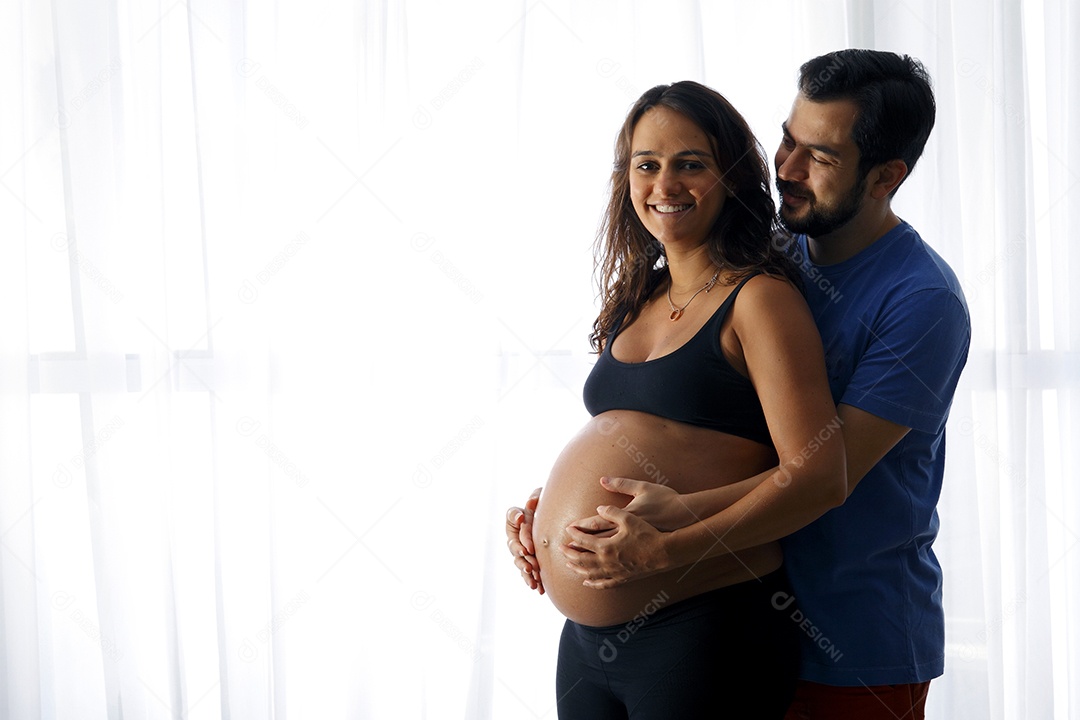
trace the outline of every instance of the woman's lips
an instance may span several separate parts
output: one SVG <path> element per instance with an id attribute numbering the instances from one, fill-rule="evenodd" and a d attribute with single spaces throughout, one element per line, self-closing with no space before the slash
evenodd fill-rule
<path id="1" fill-rule="evenodd" d="M 691 208 L 692 204 L 653 204 L 652 209 L 656 212 L 661 214 L 670 215 L 677 214 L 685 211 Z"/>

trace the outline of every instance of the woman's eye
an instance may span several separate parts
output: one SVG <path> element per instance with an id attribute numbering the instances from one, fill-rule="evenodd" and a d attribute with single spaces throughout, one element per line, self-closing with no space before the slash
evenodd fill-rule
<path id="1" fill-rule="evenodd" d="M 646 162 L 641 163 L 636 167 L 640 170 L 645 171 L 653 171 L 656 167 L 655 163 L 649 161 Z"/>
<path id="2" fill-rule="evenodd" d="M 690 170 L 698 170 L 704 168 L 704 165 L 699 162 L 693 161 L 682 164 L 683 169 Z"/>

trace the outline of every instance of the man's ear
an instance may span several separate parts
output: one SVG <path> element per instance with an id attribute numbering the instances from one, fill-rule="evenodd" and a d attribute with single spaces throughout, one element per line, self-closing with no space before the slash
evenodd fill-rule
<path id="1" fill-rule="evenodd" d="M 872 169 L 868 177 L 871 197 L 878 200 L 886 198 L 892 193 L 906 176 L 908 172 L 907 164 L 898 158 L 881 164 Z"/>

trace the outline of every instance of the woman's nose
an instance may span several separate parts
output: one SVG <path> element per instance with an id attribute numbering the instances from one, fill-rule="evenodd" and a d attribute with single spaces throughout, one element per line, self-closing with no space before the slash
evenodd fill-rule
<path id="1" fill-rule="evenodd" d="M 657 175 L 655 188 L 658 194 L 663 197 L 671 197 L 676 196 L 681 193 L 683 188 L 682 183 L 675 172 L 668 170 L 664 170 Z"/>

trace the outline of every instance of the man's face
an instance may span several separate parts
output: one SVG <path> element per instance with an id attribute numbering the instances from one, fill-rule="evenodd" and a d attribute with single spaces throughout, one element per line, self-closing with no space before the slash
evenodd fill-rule
<path id="1" fill-rule="evenodd" d="M 775 154 L 776 182 L 781 198 L 779 218 L 788 230 L 815 238 L 826 235 L 844 226 L 862 210 L 866 189 L 865 176 L 858 176 L 859 152 L 851 133 L 857 114 L 857 106 L 850 100 L 813 102 L 800 93 L 796 99 L 788 119 L 783 125 L 783 139 Z"/>

